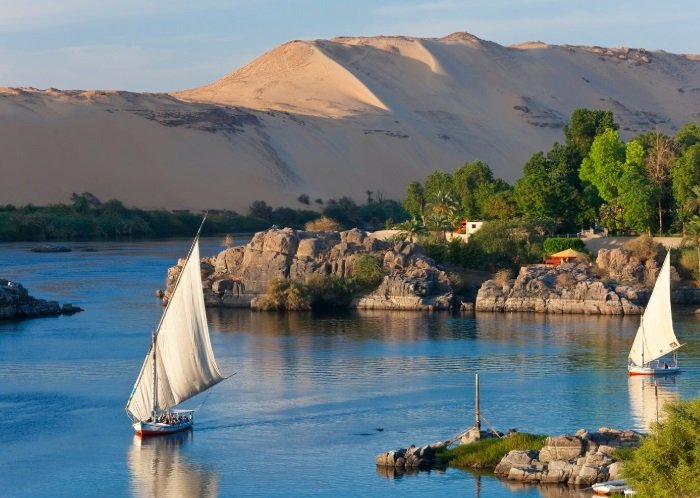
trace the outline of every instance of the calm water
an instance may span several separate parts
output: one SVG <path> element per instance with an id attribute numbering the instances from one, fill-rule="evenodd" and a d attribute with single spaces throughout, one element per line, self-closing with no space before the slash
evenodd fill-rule
<path id="1" fill-rule="evenodd" d="M 33 296 L 74 303 L 87 310 L 74 316 L 0 323 L 0 401 L 4 422 L 0 437 L 0 495 L 9 496 L 390 496 L 400 495 L 558 497 L 590 496 L 590 492 L 565 490 L 555 487 L 521 487 L 454 469 L 392 478 L 375 470 L 374 455 L 384 450 L 444 440 L 473 424 L 474 371 L 480 371 L 482 411 L 495 428 L 554 434 L 604 426 L 643 430 L 656 416 L 657 400 L 676 399 L 698 396 L 700 385 L 700 328 L 692 310 L 676 309 L 677 334 L 686 345 L 680 354 L 685 373 L 654 385 L 648 380 L 628 379 L 624 363 L 636 329 L 638 318 L 482 314 L 475 316 L 389 312 L 351 312 L 336 314 L 277 314 L 209 310 L 213 346 L 222 372 L 238 374 L 188 404 L 195 407 L 204 401 L 193 432 L 176 438 L 144 440 L 135 438 L 123 408 L 147 349 L 151 330 L 163 311 L 153 292 L 164 285 L 166 269 L 187 251 L 190 240 L 157 242 L 89 244 L 99 251 L 36 255 L 28 251 L 32 244 L 0 244 L 0 277 L 14 279 L 28 287 Z M 203 240 L 201 254 L 212 255 L 219 251 L 218 240 Z"/>

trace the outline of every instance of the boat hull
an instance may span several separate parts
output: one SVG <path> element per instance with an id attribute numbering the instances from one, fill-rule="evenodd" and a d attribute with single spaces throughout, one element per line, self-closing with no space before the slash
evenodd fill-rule
<path id="1" fill-rule="evenodd" d="M 670 363 L 667 362 L 663 363 L 655 360 L 654 362 L 646 364 L 642 366 L 633 365 L 633 364 L 628 365 L 629 376 L 640 375 L 654 376 L 663 375 L 671 375 L 679 373 L 680 369 L 675 361 Z"/>
<path id="2" fill-rule="evenodd" d="M 193 425 L 194 410 L 169 410 L 159 413 L 155 422 L 151 419 L 144 421 L 137 421 L 132 425 L 137 435 L 142 436 L 152 436 L 173 434 L 191 429 Z"/>
<path id="3" fill-rule="evenodd" d="M 626 491 L 631 489 L 624 480 L 616 480 L 595 484 L 592 487 L 592 491 L 597 495 L 607 495 L 615 493 L 622 493 Z"/>
<path id="4" fill-rule="evenodd" d="M 191 429 L 194 423 L 191 420 L 176 424 L 155 423 L 142 421 L 134 423 L 133 427 L 137 435 L 142 436 L 149 436 L 166 435 L 184 431 Z"/>

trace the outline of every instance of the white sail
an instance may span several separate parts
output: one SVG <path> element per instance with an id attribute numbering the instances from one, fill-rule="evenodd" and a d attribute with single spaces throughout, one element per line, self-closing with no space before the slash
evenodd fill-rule
<path id="1" fill-rule="evenodd" d="M 156 411 L 171 408 L 223 380 L 216 363 L 210 341 L 203 297 L 198 239 L 196 239 L 191 252 L 185 264 L 174 292 L 167 306 L 156 334 L 156 365 L 158 393 Z M 147 356 L 127 405 L 127 409 L 137 420 L 147 420 L 151 415 L 153 408 L 153 357 L 152 346 Z"/>
<path id="2" fill-rule="evenodd" d="M 636 365 L 639 366 L 659 358 L 675 350 L 680 346 L 673 329 L 670 294 L 670 252 L 667 254 L 644 313 L 628 358 Z"/>

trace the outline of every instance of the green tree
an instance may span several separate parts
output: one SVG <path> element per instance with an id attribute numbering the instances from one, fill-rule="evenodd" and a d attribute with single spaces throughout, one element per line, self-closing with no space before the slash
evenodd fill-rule
<path id="1" fill-rule="evenodd" d="M 424 216 L 425 204 L 424 190 L 419 181 L 411 181 L 408 186 L 406 196 L 403 202 L 403 206 L 408 213 L 414 218 L 421 218 Z"/>
<path id="2" fill-rule="evenodd" d="M 622 473 L 630 482 L 639 497 L 655 498 L 700 496 L 700 399 L 667 404 L 664 409 L 667 415 L 666 420 L 653 426 L 649 436 L 645 438 L 640 446 L 624 464 Z"/>
<path id="3" fill-rule="evenodd" d="M 675 160 L 675 148 L 673 139 L 657 131 L 648 134 L 650 144 L 646 151 L 646 157 L 644 162 L 646 167 L 646 174 L 654 188 L 651 193 L 656 204 L 658 217 L 659 232 L 663 234 L 663 222 L 664 202 L 669 199 L 670 183 L 670 170 L 672 165 Z"/>
<path id="4" fill-rule="evenodd" d="M 495 179 L 489 166 L 485 163 L 481 161 L 475 161 L 465 164 L 453 172 L 452 176 L 459 206 L 460 215 L 467 219 L 481 219 L 483 216 L 483 206 L 491 197 L 500 191 L 507 190 L 508 186 L 504 181 Z"/>
<path id="5" fill-rule="evenodd" d="M 452 199 L 456 200 L 458 197 L 454 187 L 452 176 L 453 175 L 437 170 L 428 175 L 423 184 L 424 198 L 427 204 L 432 202 L 437 193 L 441 192 L 449 195 Z"/>
<path id="6" fill-rule="evenodd" d="M 643 162 L 644 151 L 640 143 L 633 140 L 626 145 L 626 160 L 623 166 L 623 173 L 618 182 L 619 204 L 622 208 L 623 219 L 626 226 L 640 232 L 650 231 L 653 219 L 655 193 L 656 189 L 645 173 Z"/>
<path id="7" fill-rule="evenodd" d="M 570 123 L 564 127 L 564 132 L 566 139 L 566 144 L 575 148 L 579 156 L 579 161 L 588 155 L 591 147 L 595 138 L 609 129 L 614 130 L 618 130 L 618 126 L 614 121 L 612 111 L 583 109 L 575 109 L 572 114 Z"/>
<path id="8" fill-rule="evenodd" d="M 482 215 L 485 220 L 505 220 L 517 218 L 520 214 L 520 210 L 512 189 L 509 189 L 498 192 L 486 200 L 482 209 Z"/>
<path id="9" fill-rule="evenodd" d="M 696 144 L 700 143 L 700 124 L 689 122 L 684 125 L 677 133 L 674 139 L 676 149 L 679 154 L 683 154 L 687 148 L 691 147 Z"/>
<path id="10" fill-rule="evenodd" d="M 395 226 L 395 228 L 399 230 L 399 236 L 403 238 L 409 238 L 410 242 L 415 242 L 418 238 L 426 232 L 426 228 L 422 221 L 414 217 Z"/>
<path id="11" fill-rule="evenodd" d="M 698 196 L 694 193 L 693 189 L 700 184 L 700 143 L 697 143 L 687 148 L 682 155 L 675 160 L 670 170 L 672 195 L 676 206 L 678 220 L 682 226 L 683 232 L 685 232 L 685 225 L 692 214 L 698 210 Z"/>
<path id="12" fill-rule="evenodd" d="M 606 129 L 603 133 L 595 138 L 591 146 L 589 154 L 583 159 L 579 173 L 580 179 L 593 185 L 602 199 L 607 202 L 611 201 L 617 198 L 619 194 L 618 189 L 620 179 L 623 173 L 623 168 L 626 158 L 626 148 L 615 129 Z"/>
<path id="13" fill-rule="evenodd" d="M 569 229 L 575 227 L 582 209 L 582 200 L 580 182 L 577 175 L 577 166 L 573 165 L 572 149 L 555 143 L 547 156 L 541 152 L 534 154 L 526 164 L 522 178 L 516 182 L 514 189 L 514 196 L 520 209 L 526 217 L 534 219 L 547 218 L 555 220 L 559 229 Z"/>
<path id="14" fill-rule="evenodd" d="M 687 247 L 694 247 L 697 253 L 698 259 L 698 274 L 700 277 L 700 217 L 699 215 L 692 216 L 687 224 L 687 229 L 682 240 L 682 244 Z"/>
<path id="15" fill-rule="evenodd" d="M 428 206 L 430 214 L 426 217 L 426 224 L 431 230 L 447 232 L 452 230 L 456 223 L 456 216 L 458 203 L 450 193 L 446 191 L 438 190 L 433 193 L 428 202 Z"/>

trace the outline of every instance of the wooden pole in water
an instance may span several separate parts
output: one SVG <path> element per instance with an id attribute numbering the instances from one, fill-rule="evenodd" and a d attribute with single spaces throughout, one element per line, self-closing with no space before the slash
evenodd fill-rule
<path id="1" fill-rule="evenodd" d="M 480 431 L 480 412 L 479 389 L 479 375 L 477 371 L 475 374 L 475 428 L 477 433 L 481 432 Z"/>

